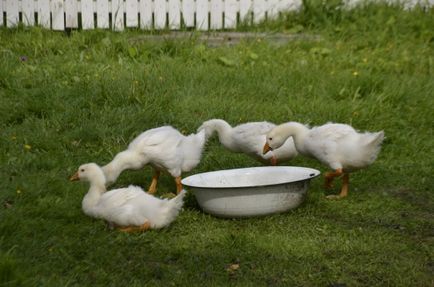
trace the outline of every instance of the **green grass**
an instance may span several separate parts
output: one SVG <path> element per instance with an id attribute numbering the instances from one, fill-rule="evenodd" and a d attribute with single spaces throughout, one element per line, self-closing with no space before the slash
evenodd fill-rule
<path id="1" fill-rule="evenodd" d="M 355 11 L 346 11 L 337 5 L 306 2 L 308 7 L 299 14 L 285 15 L 275 22 L 261 25 L 250 30 L 320 35 L 321 41 L 299 40 L 280 46 L 265 41 L 244 42 L 234 47 L 210 48 L 191 39 L 177 42 L 153 43 L 133 40 L 143 32 L 131 31 L 116 33 L 104 31 L 73 32 L 71 36 L 36 28 L 0 29 L 0 178 L 0 285 L 11 286 L 250 286 L 319 286 L 433 286 L 433 253 L 433 167 L 434 157 L 432 109 L 434 102 L 434 12 L 417 9 L 405 12 L 397 7 L 370 5 Z M 301 207 L 288 213 L 258 218 L 231 220 L 218 219 L 201 212 L 192 195 L 188 195 L 184 210 L 171 226 L 163 230 L 130 235 L 108 230 L 103 222 L 85 216 L 81 210 L 81 202 L 88 185 L 70 183 L 67 179 L 81 163 L 89 162 L 106 163 L 141 131 L 169 123 L 186 133 L 194 132 L 201 123 L 209 118 L 223 118 L 232 124 L 265 119 L 278 123 L 293 120 L 316 125 L 331 121 L 348 123 L 360 130 L 385 130 L 387 138 L 377 161 L 370 167 L 353 175 L 349 197 L 341 201 L 326 201 L 319 177 L 313 181 L 307 200 Z M 190 174 L 219 169 L 260 165 L 248 157 L 227 152 L 214 138 L 208 145 L 202 161 Z M 151 168 L 140 171 L 123 172 L 115 186 L 131 184 L 148 185 L 152 175 Z M 323 172 L 327 169 L 314 160 L 298 157 L 287 165 L 311 166 Z M 160 181 L 159 194 L 173 191 L 175 187 L 172 179 L 165 175 Z M 237 271 L 228 271 L 229 265 L 240 264 Z"/>

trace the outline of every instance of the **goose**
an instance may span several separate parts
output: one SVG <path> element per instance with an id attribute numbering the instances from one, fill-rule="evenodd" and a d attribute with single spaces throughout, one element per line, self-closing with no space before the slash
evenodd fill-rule
<path id="1" fill-rule="evenodd" d="M 121 172 L 127 169 L 139 169 L 149 164 L 153 167 L 154 171 L 153 177 L 148 192 L 152 194 L 156 192 L 158 180 L 161 171 L 167 171 L 175 180 L 177 191 L 178 194 L 182 189 L 181 178 L 181 173 L 190 171 L 198 165 L 200 161 L 205 142 L 205 132 L 201 132 L 185 136 L 176 129 L 171 126 L 164 126 L 148 130 L 142 133 L 131 142 L 126 150 L 117 154 L 112 161 L 102 167 L 102 169 L 107 180 L 107 184 L 111 184 L 116 181 Z"/>
<path id="2" fill-rule="evenodd" d="M 272 165 L 276 165 L 280 161 L 286 161 L 295 157 L 298 153 L 294 145 L 292 138 L 288 139 L 282 146 L 270 152 L 263 154 L 262 149 L 266 139 L 266 135 L 275 125 L 269 122 L 250 122 L 238 125 L 233 127 L 225 121 L 221 119 L 212 119 L 204 122 L 198 129 L 198 131 L 205 130 L 206 139 L 209 139 L 215 132 L 217 133 L 221 144 L 230 151 L 240 153 L 244 153 L 264 163 L 269 163 Z"/>
<path id="3" fill-rule="evenodd" d="M 277 126 L 270 131 L 267 135 L 266 143 L 263 148 L 263 153 L 273 150 L 281 146 L 288 137 L 293 137 L 297 150 L 303 155 L 310 156 L 315 158 L 332 169 L 334 171 L 325 173 L 325 188 L 331 188 L 334 178 L 343 175 L 341 191 L 339 195 L 330 195 L 326 198 L 333 199 L 339 199 L 347 196 L 349 188 L 349 173 L 365 168 L 375 161 L 381 148 L 381 144 L 384 139 L 384 131 L 360 133 L 348 124 L 328 123 L 324 125 L 311 128 L 298 122 L 289 122 Z"/>
<path id="4" fill-rule="evenodd" d="M 184 189 L 175 197 L 169 200 L 156 198 L 152 195 L 145 192 L 139 187 L 131 185 L 125 188 L 121 188 L 108 191 L 106 189 L 106 179 L 102 170 L 96 163 L 89 163 L 80 166 L 78 170 L 74 175 L 70 177 L 70 181 L 86 181 L 90 183 L 90 187 L 82 202 L 82 208 L 85 214 L 91 217 L 103 219 L 115 226 L 121 231 L 125 232 L 142 231 L 149 229 L 159 229 L 167 226 L 174 221 L 181 209 L 183 204 L 183 199 L 186 193 Z"/>

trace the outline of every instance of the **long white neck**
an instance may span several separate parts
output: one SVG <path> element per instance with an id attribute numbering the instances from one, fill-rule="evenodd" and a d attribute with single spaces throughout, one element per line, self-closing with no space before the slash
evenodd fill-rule
<path id="1" fill-rule="evenodd" d="M 225 147 L 229 148 L 233 148 L 232 131 L 232 127 L 225 121 L 220 119 L 216 119 L 214 120 L 210 120 L 209 123 L 210 123 L 209 127 L 212 133 L 213 131 L 217 132 L 219 139 L 219 140 Z"/>
<path id="2" fill-rule="evenodd" d="M 103 174 L 100 174 L 90 180 L 90 187 L 88 192 L 84 197 L 82 203 L 82 208 L 85 213 L 89 215 L 94 216 L 96 213 L 95 207 L 98 203 L 103 193 L 106 192 L 105 182 L 105 178 Z"/>
<path id="3" fill-rule="evenodd" d="M 121 173 L 123 171 L 127 169 L 138 169 L 144 166 L 148 161 L 145 155 L 138 153 L 134 151 L 126 150 L 125 151 L 118 153 L 112 161 L 106 165 L 102 167 L 102 169 L 106 178 L 107 184 L 114 183 Z"/>
<path id="4" fill-rule="evenodd" d="M 282 136 L 285 140 L 292 136 L 293 137 L 296 148 L 301 154 L 306 153 L 306 151 L 304 147 L 304 143 L 306 135 L 309 133 L 310 129 L 304 125 L 297 122 L 288 122 L 275 127 L 275 131 Z"/>

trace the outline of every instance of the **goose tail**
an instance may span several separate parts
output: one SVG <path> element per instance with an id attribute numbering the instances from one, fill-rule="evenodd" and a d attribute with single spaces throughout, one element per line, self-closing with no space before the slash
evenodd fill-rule
<path id="1" fill-rule="evenodd" d="M 173 222 L 176 218 L 181 210 L 183 205 L 183 200 L 186 194 L 186 190 L 182 190 L 178 195 L 166 202 L 166 206 L 163 223 L 162 226 L 166 226 Z"/>
<path id="2" fill-rule="evenodd" d="M 384 131 L 368 134 L 366 136 L 365 149 L 366 153 L 365 157 L 371 162 L 375 161 L 381 149 L 381 145 L 385 137 Z"/>

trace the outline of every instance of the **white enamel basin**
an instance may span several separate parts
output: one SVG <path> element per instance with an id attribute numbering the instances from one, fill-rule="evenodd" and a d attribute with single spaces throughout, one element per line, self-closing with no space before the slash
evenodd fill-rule
<path id="1" fill-rule="evenodd" d="M 284 212 L 297 207 L 304 201 L 306 195 L 310 180 L 320 174 L 318 170 L 302 167 L 273 166 L 269 167 L 258 167 L 224 170 L 202 173 L 190 176 L 182 180 L 182 184 L 193 192 L 200 206 L 206 212 L 221 217 L 244 217 L 257 216 L 275 213 Z"/>

